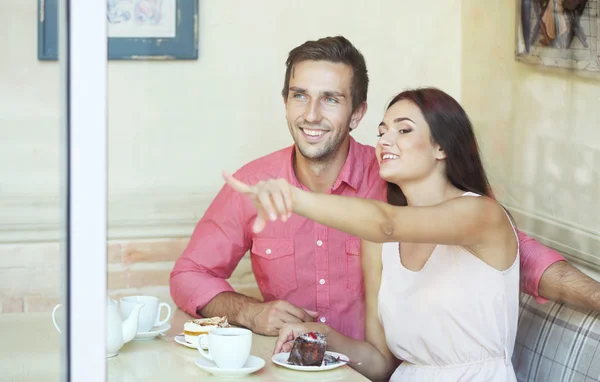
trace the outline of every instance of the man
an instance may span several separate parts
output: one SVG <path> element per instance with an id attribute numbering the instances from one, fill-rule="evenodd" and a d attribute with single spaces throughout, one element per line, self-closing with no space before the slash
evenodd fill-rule
<path id="1" fill-rule="evenodd" d="M 176 263 L 170 279 L 172 297 L 178 306 L 193 316 L 227 316 L 232 323 L 247 327 L 260 334 L 275 335 L 284 323 L 320 320 L 346 335 L 358 339 L 364 339 L 364 298 L 359 239 L 295 215 L 286 222 L 271 222 L 257 235 L 253 229 L 256 215 L 250 200 L 225 185 L 197 224 L 188 246 Z M 288 127 L 295 144 L 245 165 L 234 176 L 245 183 L 252 184 L 269 178 L 284 178 L 292 184 L 307 190 L 382 200 L 386 200 L 386 183 L 380 179 L 374 148 L 357 143 L 349 134 L 357 127 L 367 110 L 368 73 L 363 55 L 343 36 L 305 42 L 289 53 L 282 96 L 285 104 Z M 562 256 L 520 232 L 522 289 L 544 302 L 545 298 L 600 310 L 600 285 L 567 263 Z M 252 265 L 264 302 L 236 293 L 226 281 L 248 249 L 251 253 Z"/>

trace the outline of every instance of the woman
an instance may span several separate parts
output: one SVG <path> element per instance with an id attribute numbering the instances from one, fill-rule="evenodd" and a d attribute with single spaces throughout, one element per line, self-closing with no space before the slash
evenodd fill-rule
<path id="1" fill-rule="evenodd" d="M 358 341 L 344 336 L 324 324 L 314 323 L 288 325 L 281 329 L 275 352 L 288 351 L 295 337 L 308 331 L 319 331 L 327 336 L 329 350 L 340 351 L 361 364 L 355 368 L 372 380 L 387 379 L 393 373 L 391 381 L 516 381 L 511 361 L 517 326 L 519 280 L 518 238 L 508 214 L 493 198 L 480 158 L 472 126 L 464 110 L 452 97 L 433 87 L 402 92 L 391 101 L 380 125 L 376 151 L 380 166 L 380 176 L 388 182 L 388 204 L 371 200 L 308 192 L 291 186 L 284 180 L 271 180 L 250 186 L 226 175 L 229 185 L 252 198 L 259 214 L 257 227 L 262 226 L 268 218 L 286 220 L 292 212 L 361 238 L 366 305 L 366 341 Z"/>

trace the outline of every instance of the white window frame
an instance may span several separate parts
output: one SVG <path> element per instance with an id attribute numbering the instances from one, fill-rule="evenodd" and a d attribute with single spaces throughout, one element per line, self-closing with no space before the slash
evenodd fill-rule
<path id="1" fill-rule="evenodd" d="M 62 342 L 63 355 L 62 380 L 70 381 L 103 382 L 107 379 L 106 364 L 106 329 L 107 211 L 107 0 L 59 0 L 59 64 L 61 68 L 63 132 L 63 194 L 63 218 L 66 223 L 62 242 L 66 250 L 65 274 L 66 281 L 63 293 L 66 309 L 66 334 Z"/>

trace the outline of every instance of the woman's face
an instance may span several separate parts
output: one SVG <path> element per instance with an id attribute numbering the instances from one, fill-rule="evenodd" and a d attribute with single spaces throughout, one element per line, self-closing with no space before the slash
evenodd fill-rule
<path id="1" fill-rule="evenodd" d="M 392 105 L 385 113 L 383 120 L 379 126 L 379 138 L 376 148 L 376 153 L 380 166 L 380 176 L 386 181 L 398 184 L 425 178 L 431 174 L 445 157 L 445 154 L 438 144 L 432 142 L 429 126 L 425 120 L 419 108 L 409 100 L 401 100 Z"/>

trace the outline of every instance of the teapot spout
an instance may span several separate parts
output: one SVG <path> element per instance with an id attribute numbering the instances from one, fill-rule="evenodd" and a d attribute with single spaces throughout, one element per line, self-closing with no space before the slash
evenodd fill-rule
<path id="1" fill-rule="evenodd" d="M 123 339 L 124 343 L 130 342 L 134 338 L 136 334 L 138 329 L 139 319 L 139 315 L 141 308 L 145 305 L 141 304 L 136 304 L 130 314 L 123 323 L 122 326 Z"/>

